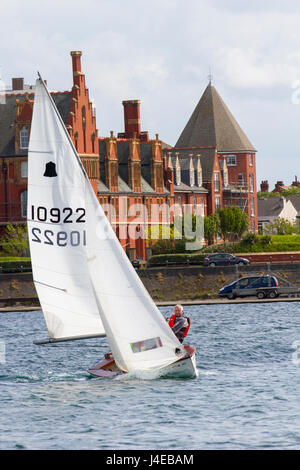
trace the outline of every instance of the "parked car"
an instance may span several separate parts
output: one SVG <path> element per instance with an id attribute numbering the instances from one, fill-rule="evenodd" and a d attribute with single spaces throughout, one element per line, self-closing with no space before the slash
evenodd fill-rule
<path id="1" fill-rule="evenodd" d="M 245 258 L 237 257 L 229 253 L 215 253 L 209 255 L 205 257 L 203 262 L 204 266 L 220 266 L 235 265 L 237 264 L 242 265 L 246 265 L 251 264 L 249 260 Z"/>
<path id="2" fill-rule="evenodd" d="M 218 292 L 219 297 L 227 297 L 228 299 L 232 299 L 236 297 L 244 297 L 248 296 L 257 295 L 259 299 L 264 297 L 264 294 L 261 298 L 260 295 L 259 288 L 278 287 L 278 282 L 275 276 L 265 275 L 260 276 L 255 276 L 243 277 L 220 289 L 219 294 Z M 274 290 L 270 290 L 269 295 L 272 298 L 277 297 L 278 294 L 275 288 Z"/>
<path id="3" fill-rule="evenodd" d="M 139 269 L 140 267 L 140 261 L 138 259 L 134 259 L 133 261 L 132 259 L 132 264 L 135 269 Z"/>

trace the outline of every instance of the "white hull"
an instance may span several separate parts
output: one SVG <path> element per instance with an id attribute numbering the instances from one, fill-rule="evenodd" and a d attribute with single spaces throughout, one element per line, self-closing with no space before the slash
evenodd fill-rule
<path id="1" fill-rule="evenodd" d="M 153 369 L 151 372 L 157 372 L 157 377 L 172 378 L 193 378 L 197 377 L 197 370 L 195 356 L 195 349 L 189 346 L 185 346 L 187 353 L 183 358 L 179 359 L 175 362 L 164 367 L 156 370 Z M 123 374 L 127 373 L 120 370 L 115 363 L 113 356 L 109 353 L 110 354 L 105 355 L 105 359 L 99 363 L 90 368 L 88 371 L 90 374 L 96 377 L 101 377 L 112 378 L 117 375 Z"/>
<path id="2" fill-rule="evenodd" d="M 161 377 L 180 378 L 194 378 L 197 376 L 197 372 L 195 356 L 194 354 L 191 356 L 171 364 L 162 369 Z"/>

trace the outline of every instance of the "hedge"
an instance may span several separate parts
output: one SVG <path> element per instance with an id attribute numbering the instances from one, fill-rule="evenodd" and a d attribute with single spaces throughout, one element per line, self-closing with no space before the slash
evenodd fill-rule
<path id="1" fill-rule="evenodd" d="M 29 260 L 17 260 L 13 261 L 13 260 L 8 261 L 4 261 L 0 260 L 0 273 L 5 273 L 26 272 L 31 272 L 32 270 L 31 261 Z"/>
<path id="2" fill-rule="evenodd" d="M 194 254 L 190 253 L 185 253 L 183 254 L 169 254 L 153 255 L 148 261 L 148 266 L 162 266 L 186 264 L 192 265 L 196 265 L 203 264 L 203 261 L 207 253 L 198 253 Z"/>

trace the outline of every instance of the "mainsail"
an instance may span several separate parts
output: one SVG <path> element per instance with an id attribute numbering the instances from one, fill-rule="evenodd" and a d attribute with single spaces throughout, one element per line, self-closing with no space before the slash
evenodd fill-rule
<path id="1" fill-rule="evenodd" d="M 85 196 L 86 186 L 90 184 L 53 101 L 41 79 L 37 79 L 28 156 L 28 194 L 27 219 L 33 277 L 48 330 L 51 339 L 65 339 L 105 335 L 91 283 L 88 269 L 86 253 L 87 232 L 93 229 L 93 223 L 88 221 L 86 215 Z"/>
<path id="2" fill-rule="evenodd" d="M 43 82 L 40 79 L 37 83 L 29 152 L 29 190 L 28 213 L 31 218 L 28 223 L 34 277 L 49 331 L 52 336 L 94 334 L 101 331 L 100 316 L 116 363 L 121 370 L 126 371 L 159 369 L 174 362 L 184 354 L 184 348 L 174 334 L 151 298 L 126 255 L 102 209 L 83 169 L 79 158 L 71 142 L 63 123 Z"/>

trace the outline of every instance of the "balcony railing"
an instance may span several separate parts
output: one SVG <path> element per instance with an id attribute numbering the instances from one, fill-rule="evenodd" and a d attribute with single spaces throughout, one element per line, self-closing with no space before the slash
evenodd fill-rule
<path id="1" fill-rule="evenodd" d="M 223 191 L 238 192 L 253 192 L 253 189 L 248 182 L 242 181 L 244 182 L 229 182 L 228 186 L 224 187 L 223 186 Z"/>

